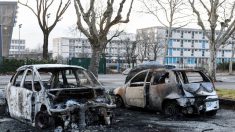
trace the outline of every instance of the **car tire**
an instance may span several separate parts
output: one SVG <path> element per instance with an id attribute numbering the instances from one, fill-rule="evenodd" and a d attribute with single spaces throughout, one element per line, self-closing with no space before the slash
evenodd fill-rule
<path id="1" fill-rule="evenodd" d="M 180 111 L 180 108 L 176 101 L 168 101 L 164 103 L 163 106 L 163 111 L 165 115 L 172 116 L 178 115 Z"/>
<path id="2" fill-rule="evenodd" d="M 207 114 L 205 115 L 210 116 L 215 116 L 217 114 L 217 110 L 213 110 L 205 113 Z"/>
<path id="3" fill-rule="evenodd" d="M 116 95 L 115 98 L 115 103 L 117 108 L 123 108 L 124 107 L 124 103 L 122 97 L 118 95 Z"/>
<path id="4" fill-rule="evenodd" d="M 7 104 L 6 103 L 5 110 L 5 115 L 10 117 L 9 108 Z"/>
<path id="5" fill-rule="evenodd" d="M 48 111 L 40 111 L 36 114 L 35 123 L 35 127 L 39 129 L 43 129 L 47 128 L 52 127 L 53 122 L 51 117 L 50 116 L 47 112 Z"/>

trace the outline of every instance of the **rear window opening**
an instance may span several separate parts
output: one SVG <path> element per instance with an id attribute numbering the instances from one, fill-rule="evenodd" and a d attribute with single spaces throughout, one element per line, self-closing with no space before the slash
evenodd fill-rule
<path id="1" fill-rule="evenodd" d="M 191 83 L 197 83 L 206 82 L 210 82 L 209 76 L 208 78 L 206 75 L 199 71 L 176 71 L 177 77 L 178 75 L 179 80 L 183 80 L 181 81 L 186 84 Z"/>

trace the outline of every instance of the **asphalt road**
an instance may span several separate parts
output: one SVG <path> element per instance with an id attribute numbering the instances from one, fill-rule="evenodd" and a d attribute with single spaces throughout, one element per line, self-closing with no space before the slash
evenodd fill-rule
<path id="1" fill-rule="evenodd" d="M 131 108 L 133 109 L 116 109 L 114 113 L 115 113 L 114 121 L 112 126 L 91 126 L 81 130 L 87 132 L 93 131 L 120 132 L 126 131 L 129 132 L 135 131 L 136 132 L 150 131 L 151 132 L 190 132 L 188 131 L 195 132 L 201 132 L 205 131 L 214 132 L 231 132 L 235 130 L 235 111 L 220 109 L 215 117 L 199 116 L 189 117 L 185 117 L 180 115 L 176 117 L 166 117 L 159 113 L 150 111 L 145 111 L 141 109 Z M 14 119 L 8 117 L 0 116 L 0 132 L 33 132 L 38 130 L 26 124 L 20 122 Z"/>

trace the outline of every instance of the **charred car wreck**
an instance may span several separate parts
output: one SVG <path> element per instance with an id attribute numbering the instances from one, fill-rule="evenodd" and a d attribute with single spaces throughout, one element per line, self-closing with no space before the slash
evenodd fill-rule
<path id="1" fill-rule="evenodd" d="M 150 69 L 144 70 L 138 73 L 129 80 L 123 87 L 117 88 L 113 91 L 116 96 L 116 102 L 117 106 L 132 106 L 146 108 L 161 111 L 168 115 L 175 115 L 181 113 L 186 115 L 191 114 L 199 114 L 204 113 L 210 116 L 214 116 L 219 108 L 219 104 L 218 97 L 215 90 L 214 85 L 206 74 L 199 70 L 183 70 L 171 69 L 173 70 L 165 69 L 156 69 Z"/>
<path id="2" fill-rule="evenodd" d="M 105 124 L 111 124 L 112 113 L 111 109 L 115 107 L 110 97 L 91 72 L 88 71 L 81 67 L 56 64 L 49 64 L 47 65 L 28 65 L 18 68 L 16 74 L 12 78 L 5 90 L 6 92 L 6 97 L 9 113 L 11 117 L 16 118 L 24 122 L 29 123 L 38 128 L 57 127 L 59 126 L 65 129 L 74 129 L 88 125 Z"/>

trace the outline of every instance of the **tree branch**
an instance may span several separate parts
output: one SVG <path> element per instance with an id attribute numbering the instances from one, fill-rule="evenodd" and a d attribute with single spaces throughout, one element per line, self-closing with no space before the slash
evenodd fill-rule
<path id="1" fill-rule="evenodd" d="M 198 25 L 200 26 L 207 37 L 210 38 L 210 36 L 206 31 L 206 29 L 202 20 L 200 14 L 196 9 L 194 5 L 195 3 L 195 1 L 194 0 L 190 1 L 192 0 L 188 0 L 193 10 L 193 11 L 197 16 L 198 21 Z"/>

